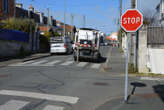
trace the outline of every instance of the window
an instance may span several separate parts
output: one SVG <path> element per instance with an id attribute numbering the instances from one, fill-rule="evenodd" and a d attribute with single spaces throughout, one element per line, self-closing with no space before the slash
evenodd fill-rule
<path id="1" fill-rule="evenodd" d="M 9 13 L 9 0 L 3 0 L 3 9 L 5 13 Z"/>

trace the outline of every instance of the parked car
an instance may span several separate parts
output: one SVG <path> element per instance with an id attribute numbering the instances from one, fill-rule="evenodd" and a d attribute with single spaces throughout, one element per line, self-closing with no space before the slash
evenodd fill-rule
<path id="1" fill-rule="evenodd" d="M 50 52 L 51 54 L 58 53 L 64 53 L 69 54 L 73 52 L 72 47 L 72 46 L 71 42 L 70 37 L 54 37 L 50 39 Z"/>

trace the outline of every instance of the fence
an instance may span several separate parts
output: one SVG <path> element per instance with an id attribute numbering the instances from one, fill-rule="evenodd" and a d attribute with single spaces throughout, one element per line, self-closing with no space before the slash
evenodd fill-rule
<path id="1" fill-rule="evenodd" d="M 164 27 L 160 27 L 151 26 L 147 27 L 147 44 L 152 46 L 157 45 L 157 46 L 162 45 L 164 45 Z"/>
<path id="2" fill-rule="evenodd" d="M 7 40 L 14 41 L 25 42 L 29 42 L 29 35 L 26 33 L 19 31 L 14 30 L 0 29 L 0 40 Z"/>

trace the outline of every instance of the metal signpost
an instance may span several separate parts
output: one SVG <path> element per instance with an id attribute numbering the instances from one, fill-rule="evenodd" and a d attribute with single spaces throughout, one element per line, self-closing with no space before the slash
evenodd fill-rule
<path id="1" fill-rule="evenodd" d="M 128 100 L 128 70 L 129 54 L 129 42 L 130 32 L 135 32 L 142 26 L 143 22 L 143 16 L 140 12 L 139 10 L 135 9 L 128 9 L 121 17 L 121 27 L 127 32 L 126 51 L 126 62 L 125 77 L 125 92 L 124 101 L 127 102 Z"/>

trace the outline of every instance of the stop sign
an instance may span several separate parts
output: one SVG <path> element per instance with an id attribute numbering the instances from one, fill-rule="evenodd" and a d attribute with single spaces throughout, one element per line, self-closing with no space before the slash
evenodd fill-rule
<path id="1" fill-rule="evenodd" d="M 122 15 L 121 20 L 121 27 L 127 32 L 135 32 L 142 26 L 143 22 L 143 16 L 139 10 L 133 9 L 129 9 Z"/>

